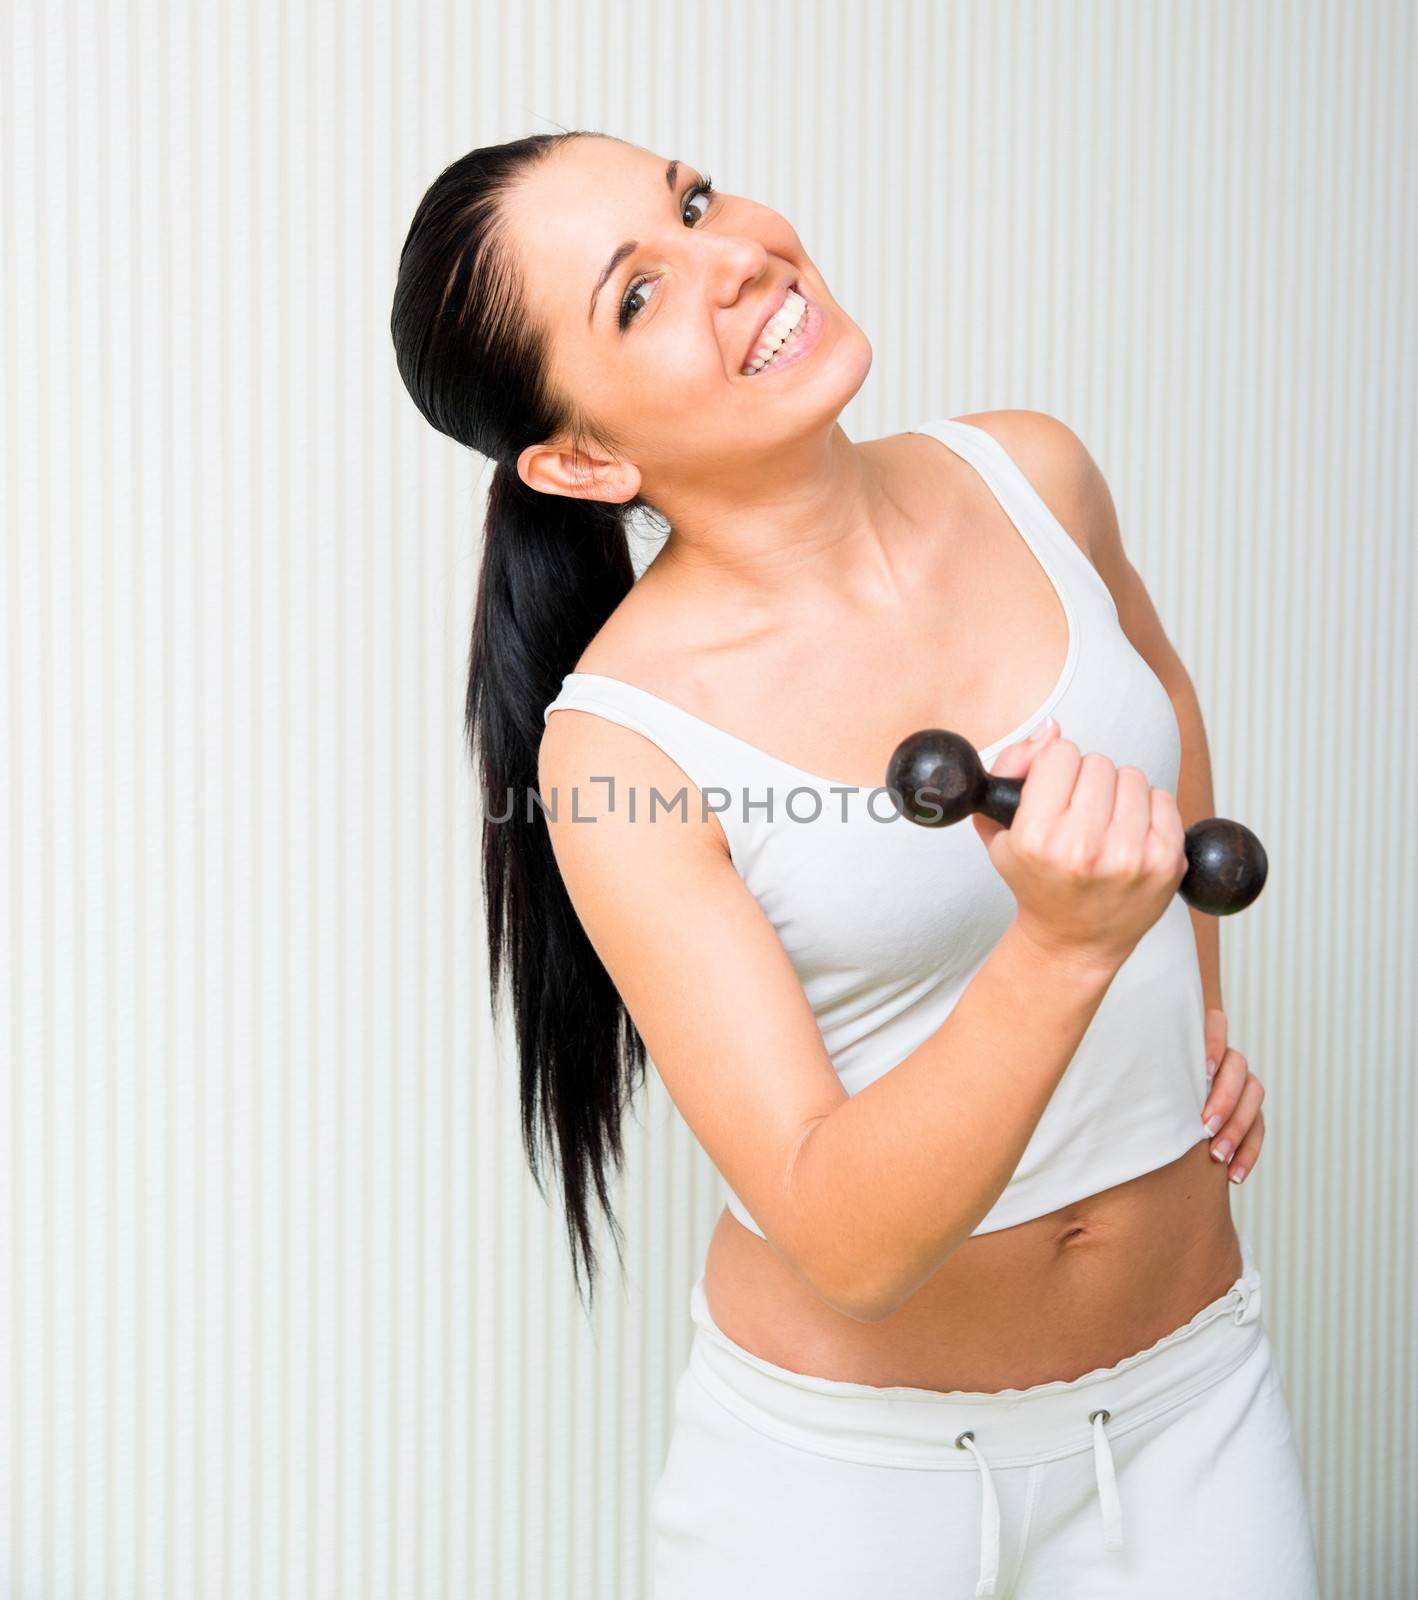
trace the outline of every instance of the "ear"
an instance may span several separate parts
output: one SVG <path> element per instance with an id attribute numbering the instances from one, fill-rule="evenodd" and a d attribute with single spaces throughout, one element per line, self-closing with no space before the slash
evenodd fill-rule
<path id="1" fill-rule="evenodd" d="M 539 492 L 625 504 L 640 493 L 640 473 L 634 463 L 603 455 L 577 451 L 568 444 L 538 444 L 526 447 L 518 456 L 517 469 L 524 482 Z"/>

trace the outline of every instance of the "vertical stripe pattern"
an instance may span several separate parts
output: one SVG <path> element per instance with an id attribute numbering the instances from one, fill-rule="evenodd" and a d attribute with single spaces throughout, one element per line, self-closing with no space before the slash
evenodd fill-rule
<path id="1" fill-rule="evenodd" d="M 522 1162 L 509 1031 L 493 1032 L 477 873 L 477 813 L 460 721 L 486 465 L 430 431 L 398 383 L 387 326 L 395 267 L 413 206 L 439 169 L 468 147 L 562 125 L 600 127 L 692 164 L 782 212 L 874 347 L 873 375 L 842 416 L 857 439 L 937 416 L 1019 406 L 1059 415 L 1086 441 L 1111 483 L 1126 543 L 1203 698 L 1220 810 L 1254 825 L 1272 862 L 1267 894 L 1222 933 L 1231 1038 L 1267 1086 L 1267 1148 L 1234 1202 L 1267 1273 L 1267 1316 L 1290 1397 L 1331 1591 L 1380 1598 L 1418 1592 L 1415 1109 L 1415 513 L 1418 209 L 1415 9 L 1399 0 L 928 3 L 451 4 L 14 0 L 0 11 L 0 764 L 0 1594 L 18 1600 L 178 1600 L 201 1597 L 623 1597 L 645 1593 L 644 1518 L 690 1333 L 686 1298 L 723 1198 L 722 1185 L 652 1074 L 619 1193 L 630 1280 L 620 1285 L 608 1238 L 594 1326 L 576 1304 L 560 1216 L 543 1204 Z"/>

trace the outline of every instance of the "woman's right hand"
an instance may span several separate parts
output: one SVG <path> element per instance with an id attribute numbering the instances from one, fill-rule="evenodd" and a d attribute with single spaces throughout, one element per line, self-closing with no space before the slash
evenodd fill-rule
<path id="1" fill-rule="evenodd" d="M 1166 788 L 1150 788 L 1145 775 L 1137 766 L 1117 767 L 1101 753 L 1082 754 L 1074 743 L 1061 737 L 1052 716 L 1033 738 L 1002 750 L 992 775 L 1024 778 L 1019 806 L 1008 829 L 976 812 L 971 818 L 996 867 L 1016 897 L 1018 924 L 1034 942 L 1051 951 L 1120 967 L 1144 933 L 1162 916 L 1186 874 L 1185 830 L 1174 795 Z"/>

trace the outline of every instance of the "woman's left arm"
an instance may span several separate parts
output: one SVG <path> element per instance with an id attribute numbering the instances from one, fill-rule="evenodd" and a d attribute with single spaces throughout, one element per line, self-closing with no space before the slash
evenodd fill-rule
<path id="1" fill-rule="evenodd" d="M 1201 1115 L 1212 1136 L 1212 1157 L 1229 1164 L 1229 1178 L 1239 1184 L 1254 1166 L 1264 1137 L 1264 1119 L 1261 1107 L 1265 1090 L 1260 1080 L 1250 1073 L 1244 1055 L 1228 1046 L 1227 1021 L 1221 998 L 1219 943 L 1220 919 L 1189 908 L 1202 976 L 1208 1075 L 1213 1082 Z M 1208 744 L 1198 699 L 1189 679 L 1169 689 L 1180 731 L 1182 752 L 1177 791 L 1178 808 L 1185 826 L 1216 813 Z"/>

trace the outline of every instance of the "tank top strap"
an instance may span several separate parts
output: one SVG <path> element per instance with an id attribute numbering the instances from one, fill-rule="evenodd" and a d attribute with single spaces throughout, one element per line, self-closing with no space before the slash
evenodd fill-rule
<path id="1" fill-rule="evenodd" d="M 1094 565 L 1059 521 L 1005 446 L 988 429 L 948 417 L 918 425 L 907 431 L 931 434 L 972 464 L 1036 554 L 1041 554 L 1056 583 L 1076 593 L 1080 585 L 1117 612 L 1109 589 Z"/>
<path id="2" fill-rule="evenodd" d="M 735 796 L 741 787 L 772 781 L 776 762 L 742 741 L 655 694 L 620 679 L 587 672 L 571 672 L 564 677 L 560 691 L 544 712 L 544 724 L 556 709 L 585 710 L 641 734 L 659 748 L 702 793 L 711 787 Z M 727 828 L 727 811 L 720 815 Z"/>

